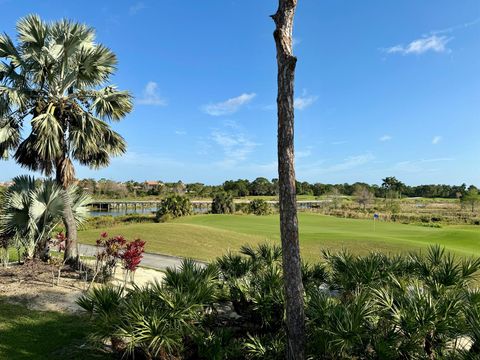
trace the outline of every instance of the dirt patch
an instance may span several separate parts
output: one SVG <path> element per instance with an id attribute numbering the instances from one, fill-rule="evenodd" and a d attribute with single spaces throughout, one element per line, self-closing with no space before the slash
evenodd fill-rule
<path id="1" fill-rule="evenodd" d="M 71 270 L 67 267 L 62 268 L 61 275 L 58 286 L 56 285 L 58 273 L 57 268 L 51 265 L 38 261 L 31 261 L 22 265 L 12 264 L 8 268 L 0 267 L 0 295 L 10 303 L 23 305 L 32 310 L 66 312 L 75 313 L 83 311 L 75 302 L 85 291 L 89 284 L 82 280 L 79 273 Z M 141 286 L 156 280 L 161 281 L 163 277 L 163 273 L 158 271 L 140 268 L 137 271 L 134 277 L 135 283 Z M 123 269 L 117 269 L 114 284 L 123 285 L 124 281 Z"/>
<path id="2" fill-rule="evenodd" d="M 30 261 L 21 265 L 10 265 L 8 268 L 0 267 L 0 295 L 4 297 L 9 302 L 23 305 L 30 309 L 45 311 L 77 312 L 81 310 L 75 303 L 76 299 L 82 294 L 84 284 L 79 279 L 79 275 L 67 268 L 62 269 L 60 281 L 58 286 L 53 284 L 57 282 L 57 268 L 39 261 Z"/>

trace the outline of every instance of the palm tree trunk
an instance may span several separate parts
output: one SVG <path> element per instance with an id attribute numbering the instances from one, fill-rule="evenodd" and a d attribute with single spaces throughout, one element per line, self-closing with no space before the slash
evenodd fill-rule
<path id="1" fill-rule="evenodd" d="M 74 264 L 78 261 L 77 229 L 75 220 L 70 199 L 64 204 L 64 212 L 63 221 L 66 231 L 66 235 L 64 259 L 65 263 Z M 57 164 L 56 175 L 56 181 L 59 186 L 62 186 L 65 191 L 69 184 L 66 180 L 70 174 L 65 174 L 66 169 L 64 165 L 64 159 Z"/>
<path id="2" fill-rule="evenodd" d="M 63 221 L 66 229 L 66 242 L 65 247 L 64 260 L 68 263 L 76 262 L 78 258 L 77 228 L 72 209 L 70 201 L 66 204 L 65 204 Z"/>
<path id="3" fill-rule="evenodd" d="M 276 14 L 272 16 L 276 26 L 274 34 L 277 51 L 278 77 L 278 95 L 277 99 L 278 117 L 278 160 L 279 182 L 280 225 L 283 255 L 283 264 L 284 284 L 286 299 L 286 315 L 288 344 L 286 355 L 288 359 L 305 359 L 305 321 L 303 295 L 304 291 L 302 282 L 296 201 L 296 190 L 294 160 L 294 82 L 295 68 L 297 59 L 293 55 L 293 41 L 292 37 L 294 16 L 297 0 L 279 0 L 279 7 Z"/>

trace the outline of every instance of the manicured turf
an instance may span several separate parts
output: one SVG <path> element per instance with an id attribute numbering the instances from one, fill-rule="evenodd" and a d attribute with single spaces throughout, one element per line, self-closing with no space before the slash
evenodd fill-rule
<path id="1" fill-rule="evenodd" d="M 322 249 L 338 250 L 345 247 L 355 253 L 364 254 L 373 250 L 388 252 L 399 252 L 422 249 L 431 244 L 437 243 L 461 255 L 480 255 L 480 227 L 468 226 L 455 226 L 436 228 L 382 222 L 378 222 L 374 233 L 373 221 L 337 218 L 308 213 L 299 213 L 300 237 L 303 257 L 309 260 L 319 260 Z M 147 241 L 147 251 L 206 260 L 212 259 L 230 250 L 238 250 L 240 246 L 246 243 L 253 244 L 266 241 L 279 242 L 279 230 L 278 215 L 265 216 L 243 215 L 198 215 L 179 219 L 169 223 L 159 224 L 149 223 L 114 227 L 106 230 L 112 235 L 122 234 L 131 239 L 138 237 Z M 78 232 L 81 242 L 94 243 L 100 231 L 97 229 Z"/>
<path id="2" fill-rule="evenodd" d="M 86 319 L 76 316 L 52 312 L 42 312 L 29 310 L 23 306 L 9 304 L 0 297 L 0 359 L 18 360 L 25 359 L 45 360 L 62 359 L 108 359 L 109 357 L 90 348 L 86 345 L 89 327 Z"/>

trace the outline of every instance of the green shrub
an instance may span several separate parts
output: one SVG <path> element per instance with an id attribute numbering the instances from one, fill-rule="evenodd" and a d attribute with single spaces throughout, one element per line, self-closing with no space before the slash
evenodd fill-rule
<path id="1" fill-rule="evenodd" d="M 239 213 L 248 213 L 249 211 L 249 203 L 243 202 L 239 203 L 235 203 L 235 211 Z"/>
<path id="2" fill-rule="evenodd" d="M 155 222 L 160 223 L 165 223 L 170 221 L 173 220 L 173 216 L 170 214 L 169 213 L 165 214 L 160 216 L 161 217 L 157 216 L 155 218 Z"/>
<path id="3" fill-rule="evenodd" d="M 187 197 L 179 195 L 171 195 L 161 201 L 160 205 L 155 218 L 156 222 L 163 222 L 168 221 L 174 218 L 190 215 L 192 212 L 192 206 L 190 201 Z"/>
<path id="4" fill-rule="evenodd" d="M 458 259 L 437 246 L 428 249 L 426 254 L 416 253 L 392 256 L 375 253 L 364 256 L 357 256 L 345 251 L 333 254 L 325 252 L 322 264 L 302 266 L 305 296 L 306 330 L 307 338 L 306 357 L 310 359 L 338 360 L 369 359 L 474 359 L 480 346 L 480 292 L 473 289 L 480 266 L 480 259 Z M 262 244 L 256 247 L 243 246 L 238 253 L 229 253 L 207 266 L 186 259 L 179 268 L 167 270 L 163 283 L 154 283 L 145 287 L 128 290 L 107 288 L 103 290 L 94 289 L 77 302 L 93 316 L 92 336 L 100 341 L 111 340 L 120 356 L 139 354 L 152 359 L 283 359 L 287 345 L 281 247 Z M 472 345 L 470 350 L 452 346 L 460 339 L 469 339 Z"/>
<path id="5" fill-rule="evenodd" d="M 265 200 L 261 199 L 256 199 L 249 202 L 249 213 L 250 213 L 261 216 L 262 215 L 267 215 L 271 213 L 271 209 L 269 204 Z"/>
<path id="6" fill-rule="evenodd" d="M 83 226 L 84 229 L 103 229 L 113 227 L 117 225 L 127 224 L 148 223 L 155 221 L 155 217 L 151 215 L 139 214 L 126 214 L 128 215 L 114 216 L 116 217 L 108 215 L 104 216 L 99 216 L 88 218 L 87 222 Z"/>
<path id="7" fill-rule="evenodd" d="M 114 226 L 118 220 L 119 219 L 115 219 L 115 217 L 109 215 L 107 216 L 98 216 L 89 218 L 84 226 L 84 228 L 88 229 L 107 228 Z"/>
<path id="8" fill-rule="evenodd" d="M 215 214 L 230 214 L 235 212 L 235 207 L 234 200 L 232 195 L 228 193 L 223 192 L 215 195 L 215 196 L 212 203 L 212 213 Z"/>
<path id="9" fill-rule="evenodd" d="M 197 353 L 194 359 L 217 360 L 221 360 L 226 359 L 230 360 L 235 359 L 244 359 L 243 353 L 244 347 L 236 335 L 234 330 L 220 327 L 212 330 L 206 329 L 202 329 L 193 335 L 193 340 L 197 348 Z"/>
<path id="10" fill-rule="evenodd" d="M 212 304 L 216 299 L 218 271 L 215 266 L 201 266 L 191 260 L 185 259 L 178 270 L 167 269 L 163 284 L 157 282 L 127 290 L 110 286 L 92 289 L 78 300 L 77 304 L 90 313 L 92 320 L 92 339 L 100 343 L 108 339 L 115 345 L 113 350 L 120 354 L 133 355 L 137 353 L 143 353 L 149 359 L 184 358 L 180 356 L 185 350 L 184 338 L 193 337 L 197 332 L 198 323 L 207 315 L 204 310 L 208 304 Z M 164 357 L 159 354 L 167 354 L 172 357 Z"/>
<path id="11" fill-rule="evenodd" d="M 247 335 L 247 338 L 244 343 L 244 349 L 246 353 L 246 358 L 254 360 L 277 360 L 284 359 L 286 355 L 284 355 L 286 339 L 285 334 L 281 333 L 279 334 L 259 335 L 255 336 Z"/>
<path id="12" fill-rule="evenodd" d="M 425 223 L 421 222 L 423 223 L 417 223 L 419 224 L 413 223 L 413 225 L 414 225 L 423 226 L 421 227 L 436 228 L 442 228 L 442 225 L 437 223 Z"/>

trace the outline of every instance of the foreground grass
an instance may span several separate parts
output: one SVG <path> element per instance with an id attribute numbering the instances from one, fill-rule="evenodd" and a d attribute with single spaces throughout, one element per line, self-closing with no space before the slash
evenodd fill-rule
<path id="1" fill-rule="evenodd" d="M 319 260 L 322 249 L 333 250 L 347 249 L 358 254 L 366 254 L 371 251 L 378 251 L 396 253 L 423 249 L 432 244 L 439 244 L 460 255 L 480 255 L 480 228 L 472 226 L 452 226 L 440 228 L 433 228 L 384 222 L 377 223 L 375 231 L 371 220 L 344 219 L 309 213 L 299 213 L 300 239 L 303 257 L 310 261 Z M 279 242 L 279 230 L 278 215 L 264 216 L 242 215 L 199 215 L 178 219 L 169 223 L 159 224 L 149 223 L 124 226 L 116 226 L 105 230 L 111 235 L 122 234 L 129 238 L 140 238 L 147 241 L 147 251 L 206 260 L 210 260 L 230 250 L 237 251 L 241 245 L 247 243 L 254 244 L 267 241 Z M 99 229 L 79 231 L 80 242 L 93 244 L 98 237 Z"/>
<path id="2" fill-rule="evenodd" d="M 96 352 L 85 345 L 88 332 L 90 328 L 86 320 L 82 317 L 53 312 L 32 311 L 23 306 L 10 304 L 0 297 L 0 359 L 10 359 L 14 360 L 29 359 L 41 360 L 46 359 L 108 359 L 106 355 Z"/>

